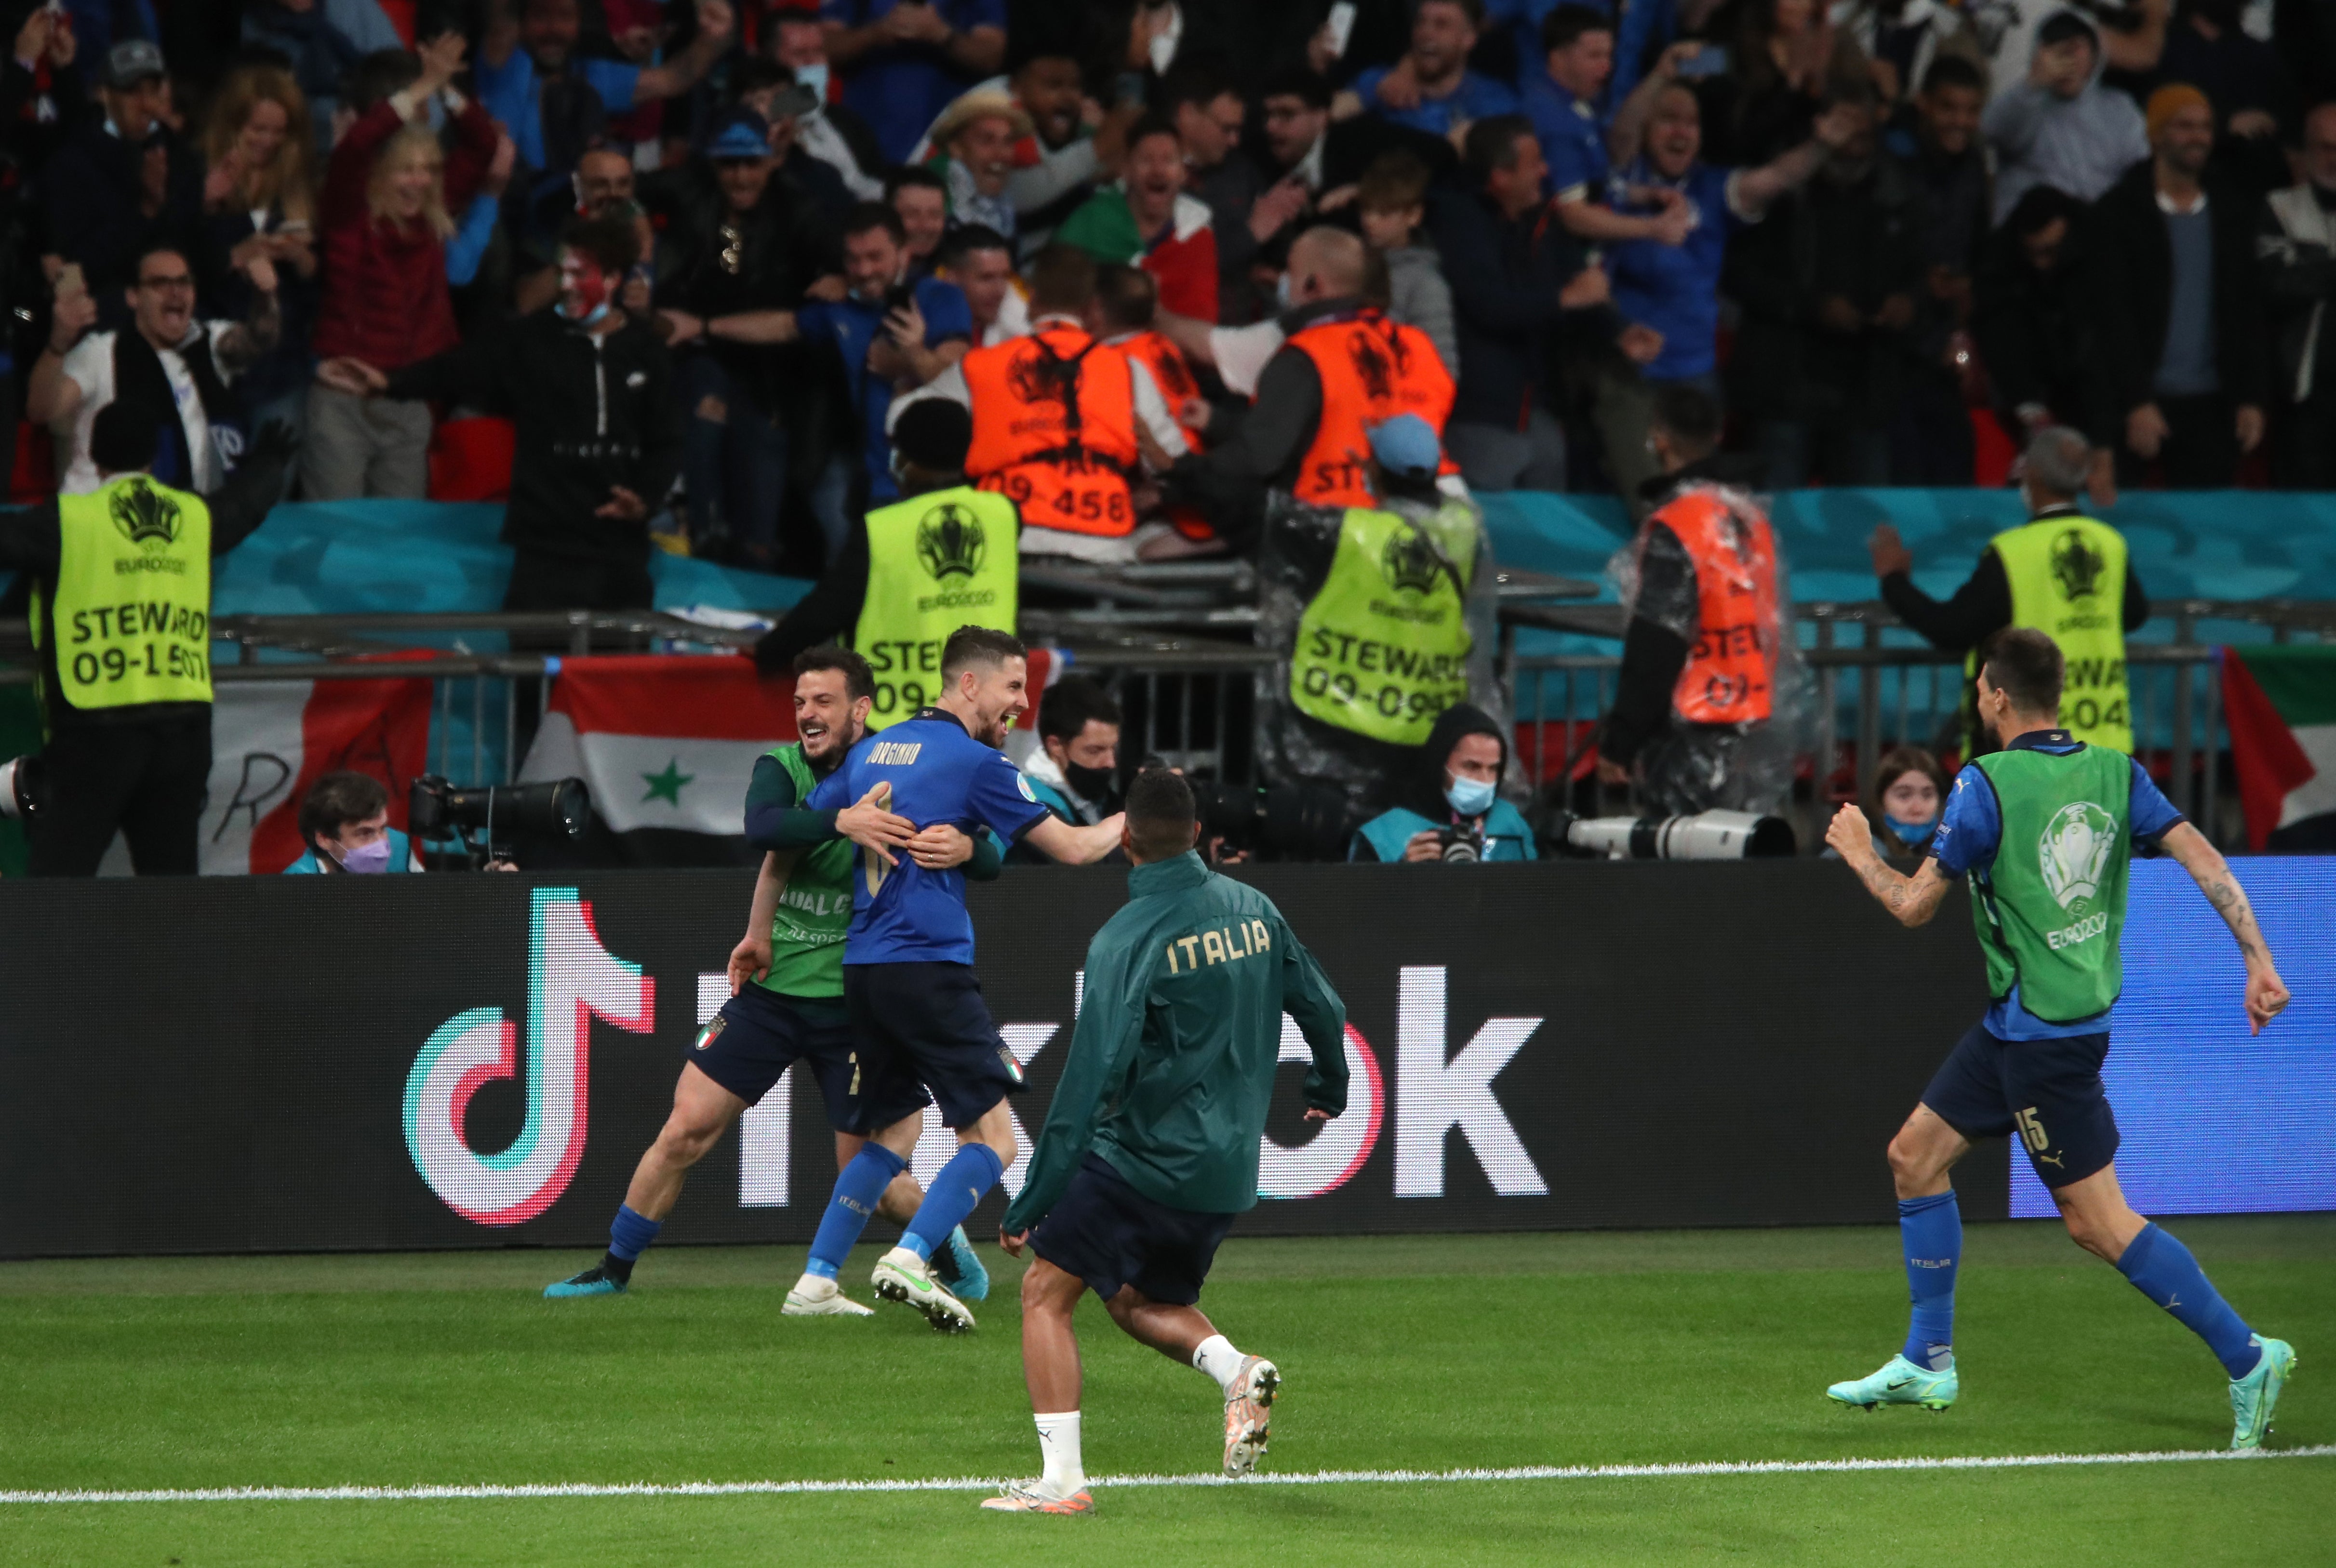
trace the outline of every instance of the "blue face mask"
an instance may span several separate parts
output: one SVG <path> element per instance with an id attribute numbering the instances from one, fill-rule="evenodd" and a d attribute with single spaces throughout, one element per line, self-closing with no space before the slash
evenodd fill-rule
<path id="1" fill-rule="evenodd" d="M 1445 793 L 1447 802 L 1457 813 L 1465 817 L 1481 816 L 1490 807 L 1495 797 L 1495 785 L 1491 782 L 1467 778 L 1454 778 Z"/>
<path id="2" fill-rule="evenodd" d="M 1910 846 L 1918 847 L 1927 844 L 1932 836 L 1938 824 L 1936 818 L 1918 823 L 1904 822 L 1885 813 L 1885 825 L 1901 842 Z"/>
<path id="3" fill-rule="evenodd" d="M 346 851 L 339 862 L 342 870 L 347 872 L 362 874 L 376 874 L 387 872 L 391 854 L 391 842 L 385 834 L 382 839 Z"/>
<path id="4" fill-rule="evenodd" d="M 1290 275 L 1286 271 L 1277 278 L 1276 290 L 1277 311 L 1286 312 L 1293 307 L 1292 284 Z"/>

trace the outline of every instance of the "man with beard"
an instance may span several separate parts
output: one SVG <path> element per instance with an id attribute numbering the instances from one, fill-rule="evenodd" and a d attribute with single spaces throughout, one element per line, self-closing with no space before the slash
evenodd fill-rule
<path id="1" fill-rule="evenodd" d="M 635 224 L 642 258 L 628 278 L 618 302 L 633 315 L 645 317 L 650 309 L 650 285 L 654 276 L 655 230 L 636 196 L 635 172 L 631 161 L 618 150 L 604 147 L 589 150 L 579 157 L 571 181 L 574 217 L 617 218 Z M 514 306 L 522 316 L 550 304 L 558 297 L 560 278 L 556 264 L 549 257 L 539 270 L 521 278 L 514 287 Z"/>
<path id="2" fill-rule="evenodd" d="M 1086 677 L 1072 673 L 1053 683 L 1042 696 L 1037 722 L 1040 745 L 1020 765 L 1038 798 L 1058 819 L 1072 824 L 1092 824 L 1114 813 L 1122 803 L 1117 773 L 1117 747 L 1124 720 L 1120 707 L 1097 682 Z"/>
<path id="3" fill-rule="evenodd" d="M 764 853 L 746 933 L 728 959 L 731 998 L 697 1036 L 676 1087 L 669 1120 L 638 1164 L 612 1226 L 608 1249 L 600 1262 L 544 1290 L 548 1299 L 568 1299 L 625 1293 L 640 1253 L 654 1241 L 678 1198 L 687 1172 L 799 1060 L 819 1084 L 835 1135 L 839 1166 L 849 1164 L 865 1140 L 848 1130 L 856 1070 L 852 1032 L 844 1017 L 842 959 L 854 870 L 854 840 L 885 813 L 870 804 L 820 813 L 800 805 L 863 735 L 873 689 L 869 666 L 858 654 L 832 645 L 805 650 L 793 660 L 796 742 L 774 747 L 757 761 L 745 802 L 746 837 Z M 910 839 L 905 850 L 920 864 L 937 871 L 960 865 L 976 881 L 996 878 L 1001 862 L 995 845 L 941 823 Z M 987 1274 L 959 1229 L 947 1239 L 957 1292 L 978 1300 L 987 1294 Z M 895 1174 L 878 1200 L 879 1213 L 900 1223 L 911 1218 L 923 1193 L 905 1170 Z M 788 1298 L 786 1315 L 872 1316 L 871 1310 L 835 1292 L 812 1303 Z"/>
<path id="4" fill-rule="evenodd" d="M 1395 66 L 1366 69 L 1334 103 L 1333 113 L 1339 118 L 1368 112 L 1399 125 L 1445 137 L 1488 115 L 1516 112 L 1520 106 L 1514 92 L 1503 83 L 1466 69 L 1485 17 L 1482 0 L 1422 0 L 1414 14 L 1408 51 Z M 1404 83 L 1400 88 L 1387 89 L 1390 76 Z"/>
<path id="5" fill-rule="evenodd" d="M 640 67 L 623 62 L 576 55 L 581 25 L 579 0 L 520 0 L 516 16 L 511 0 L 491 0 L 489 19 L 473 70 L 480 102 L 514 140 L 520 159 L 542 182 L 561 183 L 576 167 L 580 154 L 605 136 L 608 118 L 646 102 L 679 96 L 697 84 L 729 44 L 735 16 L 727 0 L 696 0 L 696 32 L 689 44 L 661 63 Z"/>
<path id="6" fill-rule="evenodd" d="M 906 1166 L 921 1132 L 923 1105 L 935 1101 L 959 1142 L 897 1245 L 878 1261 L 871 1279 L 878 1295 L 917 1310 L 940 1332 L 972 1329 L 975 1318 L 930 1266 L 935 1256 L 1019 1153 L 1006 1096 L 1023 1083 L 1020 1065 L 992 1021 L 972 969 L 975 944 L 960 872 L 917 852 L 935 824 L 978 825 L 1070 864 L 1098 861 L 1121 841 L 1123 816 L 1074 829 L 1041 807 L 999 745 L 1027 705 L 1027 658 L 1023 644 L 1007 632 L 966 626 L 950 637 L 940 657 L 941 692 L 936 704 L 860 743 L 806 802 L 813 811 L 881 807 L 861 844 L 843 957 L 844 990 L 861 1073 L 852 1129 L 870 1138 L 842 1172 L 790 1301 L 803 1310 L 835 1310 L 840 1270 L 882 1194 Z"/>
<path id="7" fill-rule="evenodd" d="M 1207 323 L 1218 317 L 1218 269 L 1212 215 L 1206 203 L 1183 192 L 1184 170 L 1182 142 L 1173 121 L 1155 115 L 1142 120 L 1130 131 L 1125 175 L 1118 184 L 1097 192 L 1056 230 L 1056 241 L 1079 248 L 1104 264 L 1137 264 L 1158 282 L 1161 308 Z"/>
<path id="8" fill-rule="evenodd" d="M 1263 186 L 1255 162 L 1238 154 L 1246 112 L 1245 102 L 1223 72 L 1207 63 L 1180 64 L 1163 83 L 1160 110 L 1173 122 L 1181 141 L 1188 190 L 1209 206 L 1217 249 L 1219 321 L 1245 322 L 1255 313 L 1248 279 L 1260 244 L 1251 221 Z"/>
<path id="9" fill-rule="evenodd" d="M 1974 281 L 1973 336 L 1989 374 L 1998 423 L 2015 443 L 2023 446 L 2039 432 L 2056 424 L 2078 428 L 2094 447 L 2088 488 L 2096 507 L 2104 510 L 2115 502 L 2111 445 L 2115 424 L 2097 335 L 2102 328 L 2090 304 L 2094 273 L 2087 252 L 2084 207 L 2074 198 L 2050 186 L 2038 186 L 2022 196 L 2002 226 L 1988 238 Z"/>

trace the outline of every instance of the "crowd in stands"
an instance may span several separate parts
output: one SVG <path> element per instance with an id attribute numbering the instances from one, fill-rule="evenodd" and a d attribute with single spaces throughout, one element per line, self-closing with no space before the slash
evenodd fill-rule
<path id="1" fill-rule="evenodd" d="M 2336 378 L 2317 363 L 2336 281 L 2336 20 L 2302 0 L 76 0 L 30 10 L 18 0 L 1 81 L 0 280 L 15 310 L 0 384 L 30 437 L 9 445 L 16 488 L 89 489 L 91 422 L 116 399 L 141 399 L 165 433 L 159 478 L 209 489 L 265 422 L 297 429 L 297 498 L 424 497 L 474 416 L 513 420 L 514 606 L 642 604 L 649 546 L 809 577 L 842 558 L 858 516 L 900 494 L 889 431 L 908 404 L 940 396 L 974 411 L 974 477 L 1022 507 L 1025 550 L 1098 560 L 1242 548 L 1258 492 L 1304 485 L 1346 382 L 1292 338 L 1312 322 L 1386 322 L 1387 353 L 1433 357 L 1445 454 L 1470 488 L 1610 491 L 1640 504 L 1654 397 L 1679 383 L 1723 403 L 1729 442 L 1774 485 L 1971 484 L 1984 453 L 2065 424 L 2092 443 L 2095 502 L 2127 486 L 2328 485 L 2336 458 Z M 1064 437 L 1117 485 L 1066 485 L 998 428 L 994 408 L 1046 377 L 1084 378 L 1104 414 Z"/>

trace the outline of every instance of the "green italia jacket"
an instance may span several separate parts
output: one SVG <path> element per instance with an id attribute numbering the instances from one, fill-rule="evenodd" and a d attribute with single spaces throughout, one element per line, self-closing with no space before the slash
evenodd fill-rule
<path id="1" fill-rule="evenodd" d="M 1173 1208 L 1212 1214 L 1244 1211 L 1256 1204 L 1260 1146 L 1279 1064 L 1282 1013 L 1295 1019 L 1313 1055 L 1304 1088 L 1307 1105 L 1336 1115 L 1346 1107 L 1345 1005 L 1269 899 L 1251 888 L 1211 872 L 1195 852 L 1133 869 L 1130 902 L 1100 930 L 1088 949 L 1083 1005 L 1064 1068 L 1020 1192 L 1004 1217 L 1007 1234 L 1023 1232 L 1048 1213 L 1091 1148 L 1141 1193 Z"/>

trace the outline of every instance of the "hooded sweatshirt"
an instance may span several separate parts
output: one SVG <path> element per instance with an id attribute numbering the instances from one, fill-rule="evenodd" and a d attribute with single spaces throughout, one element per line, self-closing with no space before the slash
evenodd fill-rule
<path id="1" fill-rule="evenodd" d="M 1484 735 L 1494 738 L 1501 747 L 1500 779 L 1504 780 L 1511 744 L 1499 724 L 1483 710 L 1465 703 L 1445 709 L 1438 717 L 1397 794 L 1397 805 L 1358 829 L 1349 849 L 1349 860 L 1392 862 L 1401 860 L 1404 846 L 1414 833 L 1466 824 L 1445 797 L 1445 766 L 1455 747 L 1465 735 Z M 1527 860 L 1538 858 L 1533 834 L 1516 808 L 1498 797 L 1481 817 L 1486 860 Z"/>
<path id="2" fill-rule="evenodd" d="M 2078 13 L 2069 12 L 2086 25 L 2093 36 L 2095 60 L 2091 80 L 2075 99 L 2063 99 L 2050 90 L 2023 80 L 2001 90 L 1982 115 L 1982 130 L 2000 157 L 1991 220 L 2000 225 L 2028 189 L 2049 184 L 2087 203 L 2098 200 L 2133 163 L 2150 156 L 2145 117 L 2129 94 L 2103 83 L 2107 62 L 2098 30 Z"/>

